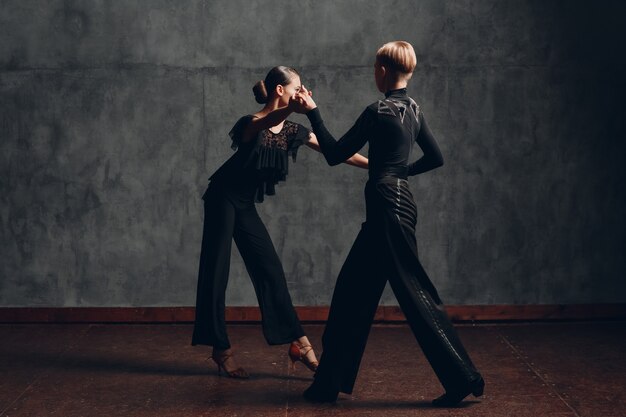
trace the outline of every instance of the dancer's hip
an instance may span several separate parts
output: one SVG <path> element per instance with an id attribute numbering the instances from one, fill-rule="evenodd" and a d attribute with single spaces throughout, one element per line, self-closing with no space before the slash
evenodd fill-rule
<path id="1" fill-rule="evenodd" d="M 390 215 L 403 226 L 415 230 L 417 219 L 417 209 L 406 179 L 390 176 L 383 177 L 369 180 L 366 185 L 365 189 L 366 205 L 366 216 L 367 222 L 376 224 L 384 221 Z"/>

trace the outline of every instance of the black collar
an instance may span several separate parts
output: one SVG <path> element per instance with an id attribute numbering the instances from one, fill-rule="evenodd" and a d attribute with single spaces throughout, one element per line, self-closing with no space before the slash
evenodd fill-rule
<path id="1" fill-rule="evenodd" d="M 406 96 L 407 94 L 407 89 L 406 87 L 404 88 L 397 89 L 393 90 L 390 90 L 385 93 L 385 97 L 388 98 L 391 96 L 397 97 Z"/>

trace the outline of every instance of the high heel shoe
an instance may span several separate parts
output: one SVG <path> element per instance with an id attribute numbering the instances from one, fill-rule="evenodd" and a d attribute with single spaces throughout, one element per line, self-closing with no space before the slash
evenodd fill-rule
<path id="1" fill-rule="evenodd" d="M 231 352 L 219 355 L 212 354 L 211 359 L 218 365 L 218 374 L 220 377 L 223 369 L 228 377 L 242 379 L 248 379 L 249 375 L 245 369 L 239 366 L 236 370 L 230 371 L 226 370 L 225 362 L 234 355 Z"/>
<path id="2" fill-rule="evenodd" d="M 318 361 L 311 361 L 307 356 L 308 353 L 313 350 L 312 345 L 301 345 L 295 342 L 292 342 L 289 348 L 288 353 L 289 357 L 291 360 L 291 369 L 295 369 L 295 363 L 298 361 L 302 362 L 307 368 L 314 372 L 316 371 L 319 363 Z"/>
<path id="3" fill-rule="evenodd" d="M 471 382 L 469 387 L 469 391 L 461 392 L 447 392 L 432 401 L 432 405 L 439 407 L 454 407 L 458 405 L 461 401 L 471 393 L 476 397 L 479 397 L 483 395 L 484 387 L 485 383 L 482 377 L 476 380 Z"/>

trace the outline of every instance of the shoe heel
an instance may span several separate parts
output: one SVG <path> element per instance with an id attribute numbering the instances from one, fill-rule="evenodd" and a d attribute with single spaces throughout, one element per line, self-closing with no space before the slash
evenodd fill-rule
<path id="1" fill-rule="evenodd" d="M 301 360 L 301 353 L 299 347 L 292 343 L 289 348 L 288 351 L 288 356 L 292 362 L 296 363 L 294 362 Z"/>
<path id="2" fill-rule="evenodd" d="M 288 351 L 288 367 L 290 371 L 295 371 L 295 364 L 296 362 L 301 360 L 300 350 L 296 345 L 292 343 L 289 348 Z"/>
<path id="3" fill-rule="evenodd" d="M 216 364 L 218 368 L 218 376 L 222 376 L 222 370 L 224 371 L 225 375 L 232 378 L 247 379 L 250 377 L 245 370 L 240 367 L 232 371 L 228 371 L 224 365 L 227 359 L 233 355 L 232 354 L 219 357 L 210 357 Z"/>
<path id="4" fill-rule="evenodd" d="M 475 397 L 479 397 L 483 395 L 484 389 L 485 384 L 483 379 L 481 377 L 480 380 L 476 381 L 473 385 L 472 389 L 472 393 Z"/>

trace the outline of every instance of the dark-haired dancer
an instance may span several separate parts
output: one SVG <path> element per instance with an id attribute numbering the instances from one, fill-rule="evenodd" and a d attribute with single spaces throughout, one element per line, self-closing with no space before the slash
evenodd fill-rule
<path id="1" fill-rule="evenodd" d="M 219 371 L 225 370 L 228 375 L 235 378 L 248 378 L 248 373 L 235 362 L 225 327 L 225 294 L 229 272 L 231 245 L 233 238 L 241 254 L 253 284 L 261 311 L 263 334 L 270 345 L 291 343 L 288 353 L 293 363 L 300 361 L 313 371 L 317 368 L 317 361 L 311 345 L 300 324 L 289 294 L 282 266 L 269 235 L 256 210 L 255 202 L 262 202 L 265 195 L 274 195 L 277 182 L 285 180 L 288 172 L 288 157 L 295 159 L 298 147 L 304 144 L 319 151 L 315 136 L 302 125 L 284 119 L 294 110 L 289 100 L 301 89 L 300 77 L 294 69 L 280 66 L 271 69 L 264 80 L 257 83 L 253 90 L 258 103 L 266 104 L 259 112 L 240 118 L 230 133 L 236 153 L 211 176 L 209 186 L 204 195 L 204 225 L 197 290 L 196 315 L 192 343 L 213 346 L 212 358 L 218 366 Z M 367 169 L 367 158 L 357 154 L 344 161 Z"/>
<path id="2" fill-rule="evenodd" d="M 313 100 L 305 89 L 292 100 L 300 103 L 299 112 L 306 112 L 328 163 L 334 165 L 360 149 L 369 141 L 369 180 L 365 188 L 366 220 L 339 274 L 333 296 L 328 320 L 322 340 L 323 352 L 314 382 L 303 394 L 311 401 L 335 401 L 339 392 L 351 393 L 377 306 L 385 285 L 388 280 L 414 334 L 445 390 L 445 394 L 433 401 L 435 405 L 454 406 L 469 394 L 482 395 L 484 383 L 481 376 L 473 365 L 447 315 L 437 292 L 418 260 L 415 230 L 417 215 L 416 207 L 408 187 L 407 176 L 420 174 L 444 164 L 441 153 L 416 102 L 406 94 L 406 85 L 416 65 L 414 49 L 406 42 L 399 41 L 386 44 L 377 51 L 375 66 L 375 80 L 378 88 L 386 97 L 367 107 L 351 129 L 337 142 L 327 130 Z M 416 142 L 425 154 L 413 164 L 407 164 L 412 141 Z"/>

